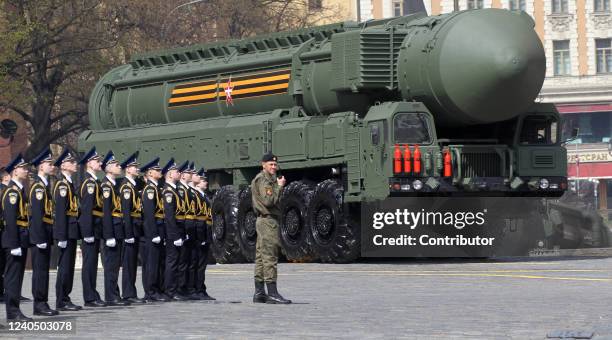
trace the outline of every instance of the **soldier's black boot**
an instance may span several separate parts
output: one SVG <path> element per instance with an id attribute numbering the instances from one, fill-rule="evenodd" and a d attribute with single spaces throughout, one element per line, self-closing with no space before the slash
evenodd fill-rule
<path id="1" fill-rule="evenodd" d="M 277 290 L 276 282 L 269 282 L 271 283 L 266 283 L 268 293 L 266 303 L 271 304 L 289 304 L 293 301 L 286 299 L 279 294 Z"/>
<path id="2" fill-rule="evenodd" d="M 265 291 L 264 282 L 255 281 L 255 293 L 253 297 L 253 302 L 256 303 L 266 303 L 267 299 L 267 296 Z"/>

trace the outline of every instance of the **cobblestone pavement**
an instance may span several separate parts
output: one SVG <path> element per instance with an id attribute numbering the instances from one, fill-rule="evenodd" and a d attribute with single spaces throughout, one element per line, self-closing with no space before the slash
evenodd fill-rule
<path id="1" fill-rule="evenodd" d="M 214 303 L 197 301 L 164 303 L 125 307 L 110 307 L 63 313 L 56 320 L 73 319 L 76 323 L 76 336 L 82 338 L 212 338 L 235 339 L 270 338 L 291 339 L 314 338 L 411 338 L 453 338 L 490 339 L 494 338 L 543 339 L 556 330 L 594 332 L 596 338 L 612 338 L 612 258 L 593 258 L 589 259 L 569 259 L 453 261 L 433 261 L 374 262 L 343 265 L 319 264 L 280 264 L 279 291 L 296 303 L 289 305 L 252 304 L 251 300 L 253 289 L 252 264 L 210 266 L 207 281 L 209 293 L 219 300 Z M 73 301 L 82 305 L 80 272 L 76 273 Z M 29 297 L 31 273 L 27 272 L 23 292 Z M 22 303 L 22 311 L 32 316 L 32 302 Z M 98 290 L 103 293 L 102 271 L 98 272 Z M 1 338 L 20 335 L 15 333 L 0 333 Z M 51 273 L 51 284 L 55 283 L 55 273 Z M 55 299 L 52 291 L 51 302 L 53 307 Z M 52 318 L 36 318 L 36 320 L 52 320 Z M 5 317 L 3 308 L 0 317 Z"/>

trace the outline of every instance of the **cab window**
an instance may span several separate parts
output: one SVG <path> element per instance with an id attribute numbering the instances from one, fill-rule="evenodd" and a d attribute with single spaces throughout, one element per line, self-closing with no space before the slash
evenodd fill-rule
<path id="1" fill-rule="evenodd" d="M 430 143 L 431 139 L 429 133 L 427 119 L 426 115 L 422 113 L 397 113 L 393 120 L 393 128 L 395 143 L 404 144 L 423 144 Z"/>
<path id="2" fill-rule="evenodd" d="M 529 145 L 549 145 L 557 143 L 557 135 L 558 125 L 556 117 L 546 116 L 529 116 L 524 119 L 520 136 L 520 144 Z"/>

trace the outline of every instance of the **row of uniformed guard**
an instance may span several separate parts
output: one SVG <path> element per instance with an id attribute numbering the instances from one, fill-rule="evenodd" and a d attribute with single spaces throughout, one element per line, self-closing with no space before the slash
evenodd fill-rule
<path id="1" fill-rule="evenodd" d="M 156 301 L 215 300 L 207 294 L 204 281 L 209 249 L 208 230 L 211 219 L 210 202 L 204 170 L 196 171 L 194 163 L 185 162 L 179 167 L 172 158 L 162 169 L 158 157 L 140 168 L 136 152 L 121 164 L 109 150 L 103 160 L 93 147 L 78 163 L 83 167 L 84 177 L 80 186 L 76 188 L 73 178 L 78 170 L 77 159 L 67 149 L 54 160 L 48 148 L 30 162 L 38 171 L 27 193 L 24 184 L 28 177 L 30 164 L 19 155 L 7 165 L 6 170 L 11 179 L 1 187 L 3 227 L 1 241 L 4 252 L 3 260 L 6 313 L 8 321 L 30 321 L 19 308 L 27 252 L 30 248 L 32 253 L 32 289 L 35 315 L 56 315 L 61 311 L 77 311 L 83 308 L 72 302 L 70 296 L 73 286 L 77 241 L 81 239 L 83 298 L 87 307 L 121 306 Z M 56 287 L 56 309 L 51 309 L 48 302 L 50 255 L 55 240 L 59 251 Z M 101 250 L 104 270 L 104 301 L 96 289 L 98 257 Z M 145 294 L 144 299 L 138 298 L 136 288 L 138 253 L 142 259 L 142 282 Z M 56 184 L 51 188 L 50 177 L 55 171 L 59 167 Z M 145 186 L 141 189 L 136 181 L 140 173 L 144 174 Z M 95 174 L 99 171 L 106 173 L 101 183 Z M 122 267 L 122 289 L 120 293 L 118 279 Z M 116 182 L 124 171 L 126 175 L 121 183 Z M 161 178 L 165 178 L 165 184 L 160 186 Z"/>

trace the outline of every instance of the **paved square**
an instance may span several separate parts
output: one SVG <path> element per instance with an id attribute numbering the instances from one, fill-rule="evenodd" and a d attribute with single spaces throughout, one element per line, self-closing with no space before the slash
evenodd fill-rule
<path id="1" fill-rule="evenodd" d="M 207 283 L 210 294 L 219 300 L 215 303 L 197 301 L 163 303 L 124 307 L 89 308 L 79 312 L 63 312 L 57 319 L 75 318 L 78 338 L 213 338 L 234 339 L 273 338 L 292 339 L 315 338 L 411 338 L 454 338 L 487 339 L 498 338 L 541 339 L 554 330 L 594 331 L 597 338 L 612 338 L 612 259 L 555 259 L 508 261 L 490 261 L 441 260 L 364 263 L 345 265 L 321 264 L 279 264 L 279 291 L 296 303 L 289 305 L 252 304 L 251 299 L 253 291 L 252 264 L 209 266 Z M 82 305 L 80 271 L 77 271 L 72 301 Z M 31 273 L 27 271 L 23 293 L 29 297 Z M 21 304 L 25 315 L 32 316 L 32 302 Z M 98 291 L 103 294 L 102 270 L 98 273 Z M 55 273 L 51 273 L 51 285 L 55 284 Z M 1 338 L 18 334 L 0 333 Z M 4 324 L 5 314 L 3 307 L 0 316 Z M 52 290 L 51 307 L 56 303 Z M 53 320 L 37 316 L 36 320 Z"/>

